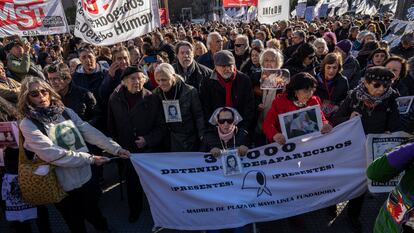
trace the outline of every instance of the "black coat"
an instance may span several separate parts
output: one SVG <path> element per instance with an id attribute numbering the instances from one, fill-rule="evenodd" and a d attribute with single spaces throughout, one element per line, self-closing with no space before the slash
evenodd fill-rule
<path id="1" fill-rule="evenodd" d="M 169 138 L 168 142 L 170 146 L 170 151 L 187 151 L 187 152 L 199 150 L 200 139 L 204 134 L 204 118 L 197 90 L 193 87 L 178 80 L 176 84 L 171 89 L 169 92 L 173 92 L 177 89 L 178 97 L 182 122 L 166 123 L 169 134 Z M 158 87 L 152 92 L 159 96 L 161 100 L 164 100 L 165 95 L 169 100 L 174 98 L 170 98 Z"/>
<path id="2" fill-rule="evenodd" d="M 324 82 L 322 78 L 322 74 L 321 73 L 317 75 L 318 85 L 315 94 L 317 96 L 322 100 L 320 101 L 328 100 L 332 102 L 333 104 L 338 105 L 346 98 L 349 88 L 348 82 L 346 78 L 342 75 L 339 72 L 332 80 L 332 88 L 334 88 L 329 90 L 332 92 L 330 97 L 329 94 Z"/>
<path id="3" fill-rule="evenodd" d="M 175 54 L 174 47 L 170 44 L 163 42 L 162 41 L 158 50 L 158 52 L 166 52 L 168 55 L 169 63 L 171 64 L 175 62 L 175 56 L 176 56 Z"/>
<path id="4" fill-rule="evenodd" d="M 126 87 L 122 86 L 119 90 L 113 92 L 109 100 L 108 109 L 108 130 L 112 138 L 124 148 L 128 150 L 132 153 L 141 152 L 156 152 L 165 135 L 166 129 L 161 102 L 158 96 L 145 89 L 142 91 L 142 95 L 133 108 L 130 110 L 125 95 L 127 91 Z M 140 149 L 136 146 L 135 141 L 139 136 L 143 136 L 146 142 L 146 146 L 144 148 Z"/>
<path id="5" fill-rule="evenodd" d="M 391 47 L 390 54 L 394 55 L 399 56 L 407 60 L 414 56 L 414 47 L 409 48 L 407 49 L 403 47 L 401 43 L 398 44 L 398 45 L 392 48 Z"/>
<path id="6" fill-rule="evenodd" d="M 304 63 L 293 58 L 287 61 L 282 68 L 288 69 L 291 77 L 298 73 L 302 72 L 306 72 L 310 74 L 315 77 L 316 77 L 316 73 L 315 68 L 317 68 L 319 64 L 316 62 L 306 67 L 302 64 Z"/>
<path id="7" fill-rule="evenodd" d="M 202 144 L 200 150 L 202 152 L 208 152 L 213 148 L 217 147 L 215 148 L 223 149 L 221 140 L 220 139 L 218 133 L 217 128 L 209 129 L 202 141 Z M 248 134 L 245 130 L 238 128 L 234 139 L 231 139 L 227 144 L 227 148 L 230 149 L 234 149 L 242 145 L 249 147 L 250 147 L 250 144 Z"/>
<path id="8" fill-rule="evenodd" d="M 184 78 L 186 84 L 188 84 L 194 87 L 199 91 L 202 80 L 205 79 L 209 78 L 213 72 L 211 69 L 194 61 L 193 62 L 188 69 L 192 70 L 195 70 L 193 72 L 189 74 L 185 74 L 182 67 L 178 62 L 173 65 L 175 72 Z"/>
<path id="9" fill-rule="evenodd" d="M 98 127 L 98 122 L 100 122 L 102 115 L 101 109 L 98 107 L 97 102 L 94 96 L 91 92 L 84 88 L 78 86 L 72 82 L 69 85 L 69 89 L 67 93 L 63 96 L 61 96 L 63 102 L 66 107 L 71 108 L 74 112 L 78 114 L 81 119 L 88 122 L 93 126 Z"/>
<path id="10" fill-rule="evenodd" d="M 250 79 L 244 74 L 238 71 L 237 72 L 232 88 L 232 103 L 234 108 L 239 112 L 243 119 L 239 124 L 239 128 L 249 129 L 253 121 L 255 113 L 254 97 L 252 85 Z M 202 104 L 204 113 L 204 117 L 207 122 L 213 113 L 217 108 L 225 106 L 225 101 L 226 97 L 225 88 L 219 83 L 217 75 L 214 71 L 210 78 L 203 80 L 200 90 L 200 97 Z"/>
<path id="11" fill-rule="evenodd" d="M 334 115 L 331 122 L 337 125 L 348 120 L 349 120 L 351 113 L 355 111 L 361 114 L 361 119 L 365 134 L 384 133 L 387 131 L 393 132 L 401 130 L 401 126 L 399 113 L 397 105 L 395 100 L 398 96 L 397 92 L 393 91 L 393 93 L 390 97 L 386 99 L 380 104 L 373 109 L 369 109 L 365 106 L 363 102 L 357 99 L 355 91 L 351 91 L 345 99 L 340 106 L 338 111 Z"/>
<path id="12" fill-rule="evenodd" d="M 283 52 L 284 56 L 286 60 L 290 59 L 295 51 L 303 44 L 305 43 L 303 42 L 300 43 L 295 45 L 292 45 L 286 48 Z"/>
<path id="13" fill-rule="evenodd" d="M 197 61 L 198 63 L 207 67 L 212 70 L 214 69 L 214 63 L 213 56 L 210 50 L 208 52 L 200 56 Z"/>

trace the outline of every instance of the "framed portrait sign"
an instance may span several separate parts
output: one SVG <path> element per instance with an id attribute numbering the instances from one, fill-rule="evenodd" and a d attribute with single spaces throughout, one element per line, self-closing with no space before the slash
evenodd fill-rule
<path id="1" fill-rule="evenodd" d="M 166 123 L 181 122 L 182 122 L 182 118 L 180 109 L 179 100 L 164 100 L 162 101 L 164 113 L 166 121 Z"/>
<path id="2" fill-rule="evenodd" d="M 14 122 L 0 122 L 0 146 L 8 146 L 17 147 L 18 143 L 19 133 L 17 123 L 17 122 L 12 121 Z"/>
<path id="3" fill-rule="evenodd" d="M 400 97 L 396 99 L 397 104 L 398 106 L 399 114 L 407 114 L 411 108 L 414 97 L 414 96 L 403 96 L 405 97 Z"/>
<path id="4" fill-rule="evenodd" d="M 280 126 L 282 133 L 288 141 L 289 140 L 295 138 L 295 139 L 306 138 L 310 136 L 319 134 L 322 127 L 322 118 L 320 106 L 316 105 L 317 106 L 313 106 L 285 113 L 279 115 Z"/>
<path id="5" fill-rule="evenodd" d="M 268 69 L 264 68 L 263 67 L 260 81 L 261 83 L 260 88 L 263 90 L 275 90 L 284 89 L 289 82 L 290 80 L 290 72 L 286 69 Z"/>
<path id="6" fill-rule="evenodd" d="M 71 120 L 67 120 L 50 127 L 48 134 L 54 144 L 67 150 L 79 152 L 87 152 L 88 149 L 84 140 L 81 134 Z"/>
<path id="7" fill-rule="evenodd" d="M 242 165 L 241 160 L 236 149 L 232 150 L 223 150 L 221 158 L 223 170 L 225 176 L 237 175 L 242 173 Z"/>

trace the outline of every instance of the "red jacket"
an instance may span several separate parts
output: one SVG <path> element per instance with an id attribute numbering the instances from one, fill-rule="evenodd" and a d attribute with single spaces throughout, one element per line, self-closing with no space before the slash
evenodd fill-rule
<path id="1" fill-rule="evenodd" d="M 265 134 L 267 139 L 271 142 L 273 142 L 273 136 L 278 133 L 281 133 L 280 125 L 278 115 L 281 114 L 301 109 L 295 105 L 294 105 L 293 101 L 288 99 L 286 93 L 278 95 L 273 101 L 272 105 L 266 115 L 262 126 L 264 134 Z M 320 99 L 316 96 L 312 96 L 308 101 L 306 107 L 317 105 L 321 106 Z M 329 124 L 324 115 L 321 111 L 322 116 L 322 120 L 323 124 Z"/>

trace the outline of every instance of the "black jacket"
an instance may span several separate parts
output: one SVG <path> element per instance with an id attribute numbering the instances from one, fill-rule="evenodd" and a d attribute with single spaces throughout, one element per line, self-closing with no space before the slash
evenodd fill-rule
<path id="1" fill-rule="evenodd" d="M 317 76 L 318 85 L 315 94 L 317 96 L 322 100 L 320 101 L 328 100 L 332 102 L 333 104 L 338 105 L 346 98 L 349 88 L 348 82 L 346 78 L 342 75 L 339 72 L 332 80 L 332 85 L 330 89 L 328 84 L 327 82 L 325 86 L 321 72 Z M 329 88 L 332 96 L 329 96 L 329 92 L 328 92 L 327 88 Z"/>
<path id="2" fill-rule="evenodd" d="M 216 128 L 212 129 L 210 129 L 206 134 L 202 141 L 202 144 L 200 150 L 202 152 L 208 152 L 213 148 L 215 147 L 221 149 L 225 149 L 223 148 L 222 147 L 222 143 L 219 137 L 218 132 Z M 235 140 L 231 139 L 227 144 L 227 148 L 230 149 L 234 149 L 242 145 L 249 147 L 250 147 L 250 144 L 248 134 L 245 130 L 238 128 L 234 139 Z"/>
<path id="3" fill-rule="evenodd" d="M 208 51 L 208 52 L 200 56 L 197 61 L 198 63 L 207 67 L 211 69 L 212 71 L 214 68 L 214 63 L 213 56 L 211 52 L 211 50 Z"/>
<path id="4" fill-rule="evenodd" d="M 125 94 L 128 90 L 123 85 L 118 91 L 114 91 L 109 100 L 108 111 L 108 130 L 112 138 L 124 148 L 128 150 L 132 153 L 143 152 L 156 152 L 158 147 L 162 141 L 166 131 L 165 121 L 163 116 L 163 112 L 160 99 L 149 91 L 145 89 L 141 92 L 141 97 L 132 109 L 129 108 Z M 146 142 L 146 146 L 144 148 L 140 149 L 136 146 L 135 141 L 139 136 L 143 136 Z"/>
<path id="5" fill-rule="evenodd" d="M 414 56 L 414 47 L 409 48 L 407 49 L 402 46 L 401 41 L 398 45 L 392 48 L 391 47 L 390 54 L 391 54 L 402 57 L 403 58 L 407 60 Z"/>
<path id="6" fill-rule="evenodd" d="M 373 109 L 368 109 L 363 102 L 357 99 L 355 91 L 351 91 L 346 98 L 342 103 L 339 108 L 339 109 L 334 115 L 331 122 L 337 125 L 348 120 L 349 120 L 351 113 L 355 111 L 361 114 L 361 119 L 365 134 L 384 133 L 387 131 L 393 132 L 401 130 L 401 126 L 399 113 L 397 105 L 395 100 L 398 96 L 397 92 L 394 91 L 392 95 L 381 103 Z"/>
<path id="7" fill-rule="evenodd" d="M 286 62 L 282 68 L 288 69 L 291 77 L 298 73 L 302 72 L 306 72 L 310 74 L 315 77 L 316 77 L 316 73 L 315 68 L 319 66 L 320 65 L 316 62 L 306 67 L 302 64 L 304 63 L 293 58 L 291 58 Z"/>
<path id="8" fill-rule="evenodd" d="M 359 83 L 361 78 L 361 69 L 358 60 L 351 56 L 348 56 L 345 61 L 342 67 L 343 68 L 342 75 L 345 76 L 348 80 L 349 85 L 350 89 L 352 89 L 356 87 Z"/>
<path id="9" fill-rule="evenodd" d="M 284 55 L 286 60 L 291 58 L 293 53 L 303 44 L 305 43 L 303 42 L 300 43 L 295 45 L 292 45 L 286 48 L 283 52 Z"/>
<path id="10" fill-rule="evenodd" d="M 234 51 L 234 54 L 233 54 L 235 58 L 236 66 L 237 70 L 241 71 L 241 67 L 243 63 L 244 63 L 249 59 L 250 55 L 250 49 L 248 49 L 248 51 L 247 49 L 243 55 L 236 55 Z"/>
<path id="11" fill-rule="evenodd" d="M 179 100 L 180 110 L 182 122 L 166 123 L 169 134 L 169 139 L 170 151 L 199 151 L 200 138 L 204 135 L 204 121 L 202 109 L 197 90 L 193 87 L 182 82 L 178 79 L 177 84 L 173 86 L 169 92 L 165 93 L 158 87 L 152 92 L 157 95 L 158 95 L 161 100 L 164 100 L 164 95 L 169 100 L 174 99 L 168 96 L 168 94 L 174 95 L 177 87 L 177 100 Z"/>
<path id="12" fill-rule="evenodd" d="M 178 62 L 173 65 L 175 72 L 184 78 L 185 82 L 186 83 L 192 86 L 198 90 L 196 91 L 199 91 L 202 80 L 205 79 L 209 78 L 213 72 L 211 69 L 203 65 L 202 65 L 195 61 L 193 61 L 193 62 L 188 69 L 193 71 L 190 73 L 185 74 L 182 67 Z"/>
<path id="13" fill-rule="evenodd" d="M 175 54 L 174 47 L 170 44 L 163 42 L 162 41 L 159 47 L 158 52 L 166 52 L 168 55 L 169 62 L 170 64 L 174 63 L 175 59 Z"/>
<path id="14" fill-rule="evenodd" d="M 232 88 L 232 103 L 234 108 L 239 112 L 243 119 L 239 124 L 239 128 L 249 129 L 249 128 L 253 122 L 253 119 L 255 114 L 254 97 L 252 85 L 250 79 L 244 74 L 238 71 L 237 72 Z M 225 106 L 225 101 L 226 97 L 225 88 L 219 83 L 217 75 L 214 71 L 210 78 L 203 80 L 200 90 L 200 97 L 202 104 L 204 113 L 204 117 L 207 122 L 213 113 L 217 108 Z"/>

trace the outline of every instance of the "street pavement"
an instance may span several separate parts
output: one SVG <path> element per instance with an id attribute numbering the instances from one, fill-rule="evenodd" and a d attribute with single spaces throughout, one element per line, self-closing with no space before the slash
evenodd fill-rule
<path id="1" fill-rule="evenodd" d="M 117 167 L 113 164 L 108 164 L 104 170 L 104 176 L 105 180 L 103 186 L 104 192 L 101 198 L 100 203 L 101 208 L 109 223 L 114 232 L 119 233 L 150 233 L 153 226 L 153 220 L 152 220 L 148 204 L 146 204 L 143 212 L 137 222 L 132 224 L 128 222 L 128 210 L 125 189 L 125 184 L 123 184 L 124 195 L 122 199 L 118 179 Z M 346 221 L 346 203 L 341 203 L 337 205 L 337 212 L 338 216 L 334 219 L 330 217 L 326 208 L 301 215 L 293 220 L 284 219 L 276 221 L 261 223 L 256 223 L 256 233 L 352 233 Z M 367 194 L 360 219 L 363 226 L 363 233 L 371 233 L 375 219 L 379 209 L 386 198 L 387 194 Z M 68 229 L 58 211 L 50 204 L 49 209 L 53 233 L 69 233 Z M 0 212 L 0 233 L 12 233 L 4 217 Z M 165 229 L 159 233 L 180 233 L 178 232 L 193 233 L 189 232 Z M 252 224 L 245 226 L 246 233 L 254 233 Z M 35 224 L 32 223 L 33 232 L 38 232 Z M 95 232 L 91 226 L 88 227 L 91 233 Z"/>

